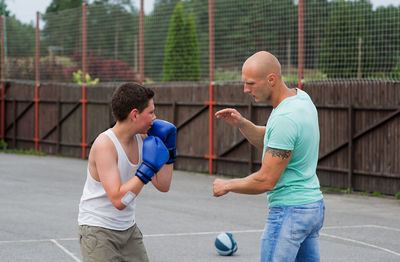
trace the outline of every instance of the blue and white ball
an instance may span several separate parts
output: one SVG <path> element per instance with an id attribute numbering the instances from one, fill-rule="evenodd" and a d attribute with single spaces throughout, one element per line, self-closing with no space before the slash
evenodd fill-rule
<path id="1" fill-rule="evenodd" d="M 237 244 L 231 233 L 227 232 L 223 233 L 220 233 L 217 237 L 214 244 L 217 251 L 220 255 L 225 256 L 229 256 L 233 254 L 237 251 Z"/>

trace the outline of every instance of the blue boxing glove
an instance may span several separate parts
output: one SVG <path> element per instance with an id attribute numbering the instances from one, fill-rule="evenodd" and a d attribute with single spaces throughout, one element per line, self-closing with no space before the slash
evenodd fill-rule
<path id="1" fill-rule="evenodd" d="M 169 152 L 160 138 L 153 136 L 148 136 L 143 142 L 143 148 L 142 153 L 143 157 L 143 161 L 139 168 L 137 169 L 136 174 L 141 181 L 145 184 L 149 182 L 165 163 L 169 157 Z"/>
<path id="2" fill-rule="evenodd" d="M 169 158 L 167 162 L 167 164 L 175 163 L 176 159 L 176 141 L 177 129 L 172 123 L 162 120 L 155 119 L 152 126 L 148 131 L 148 135 L 153 136 L 159 137 L 164 143 L 169 152 Z"/>

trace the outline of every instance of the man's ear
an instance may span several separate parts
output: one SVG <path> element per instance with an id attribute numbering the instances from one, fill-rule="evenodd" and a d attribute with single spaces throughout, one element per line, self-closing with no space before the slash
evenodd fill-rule
<path id="1" fill-rule="evenodd" d="M 273 86 L 275 85 L 277 78 L 276 74 L 272 73 L 271 73 L 267 75 L 267 80 L 270 85 Z"/>

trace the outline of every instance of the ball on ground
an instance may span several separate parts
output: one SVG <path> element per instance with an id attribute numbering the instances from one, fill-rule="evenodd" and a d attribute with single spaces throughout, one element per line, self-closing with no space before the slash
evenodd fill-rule
<path id="1" fill-rule="evenodd" d="M 232 234 L 228 232 L 223 232 L 225 233 L 220 233 L 217 237 L 214 244 L 217 251 L 220 255 L 225 256 L 229 256 L 233 254 L 237 251 L 237 244 Z"/>

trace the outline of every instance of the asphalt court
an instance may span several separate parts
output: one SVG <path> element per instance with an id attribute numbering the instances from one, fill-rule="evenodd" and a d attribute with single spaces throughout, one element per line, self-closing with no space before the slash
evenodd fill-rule
<path id="1" fill-rule="evenodd" d="M 147 185 L 138 197 L 136 220 L 144 236 L 144 240 L 151 262 L 222 261 L 247 262 L 258 261 L 260 240 L 268 210 L 265 195 L 252 196 L 231 194 L 218 198 L 212 197 L 212 182 L 216 176 L 180 171 L 175 171 L 170 193 L 158 193 L 151 185 Z M 78 205 L 85 180 L 87 161 L 83 160 L 50 156 L 43 157 L 0 153 L 0 176 L 1 180 L 0 201 L 0 261 L 82 261 L 77 236 L 77 219 Z M 326 216 L 320 239 L 321 261 L 400 261 L 400 201 L 388 198 L 380 198 L 357 195 L 325 194 Z M 238 251 L 234 256 L 228 257 L 219 256 L 212 245 L 219 232 L 232 232 L 238 244 Z"/>

